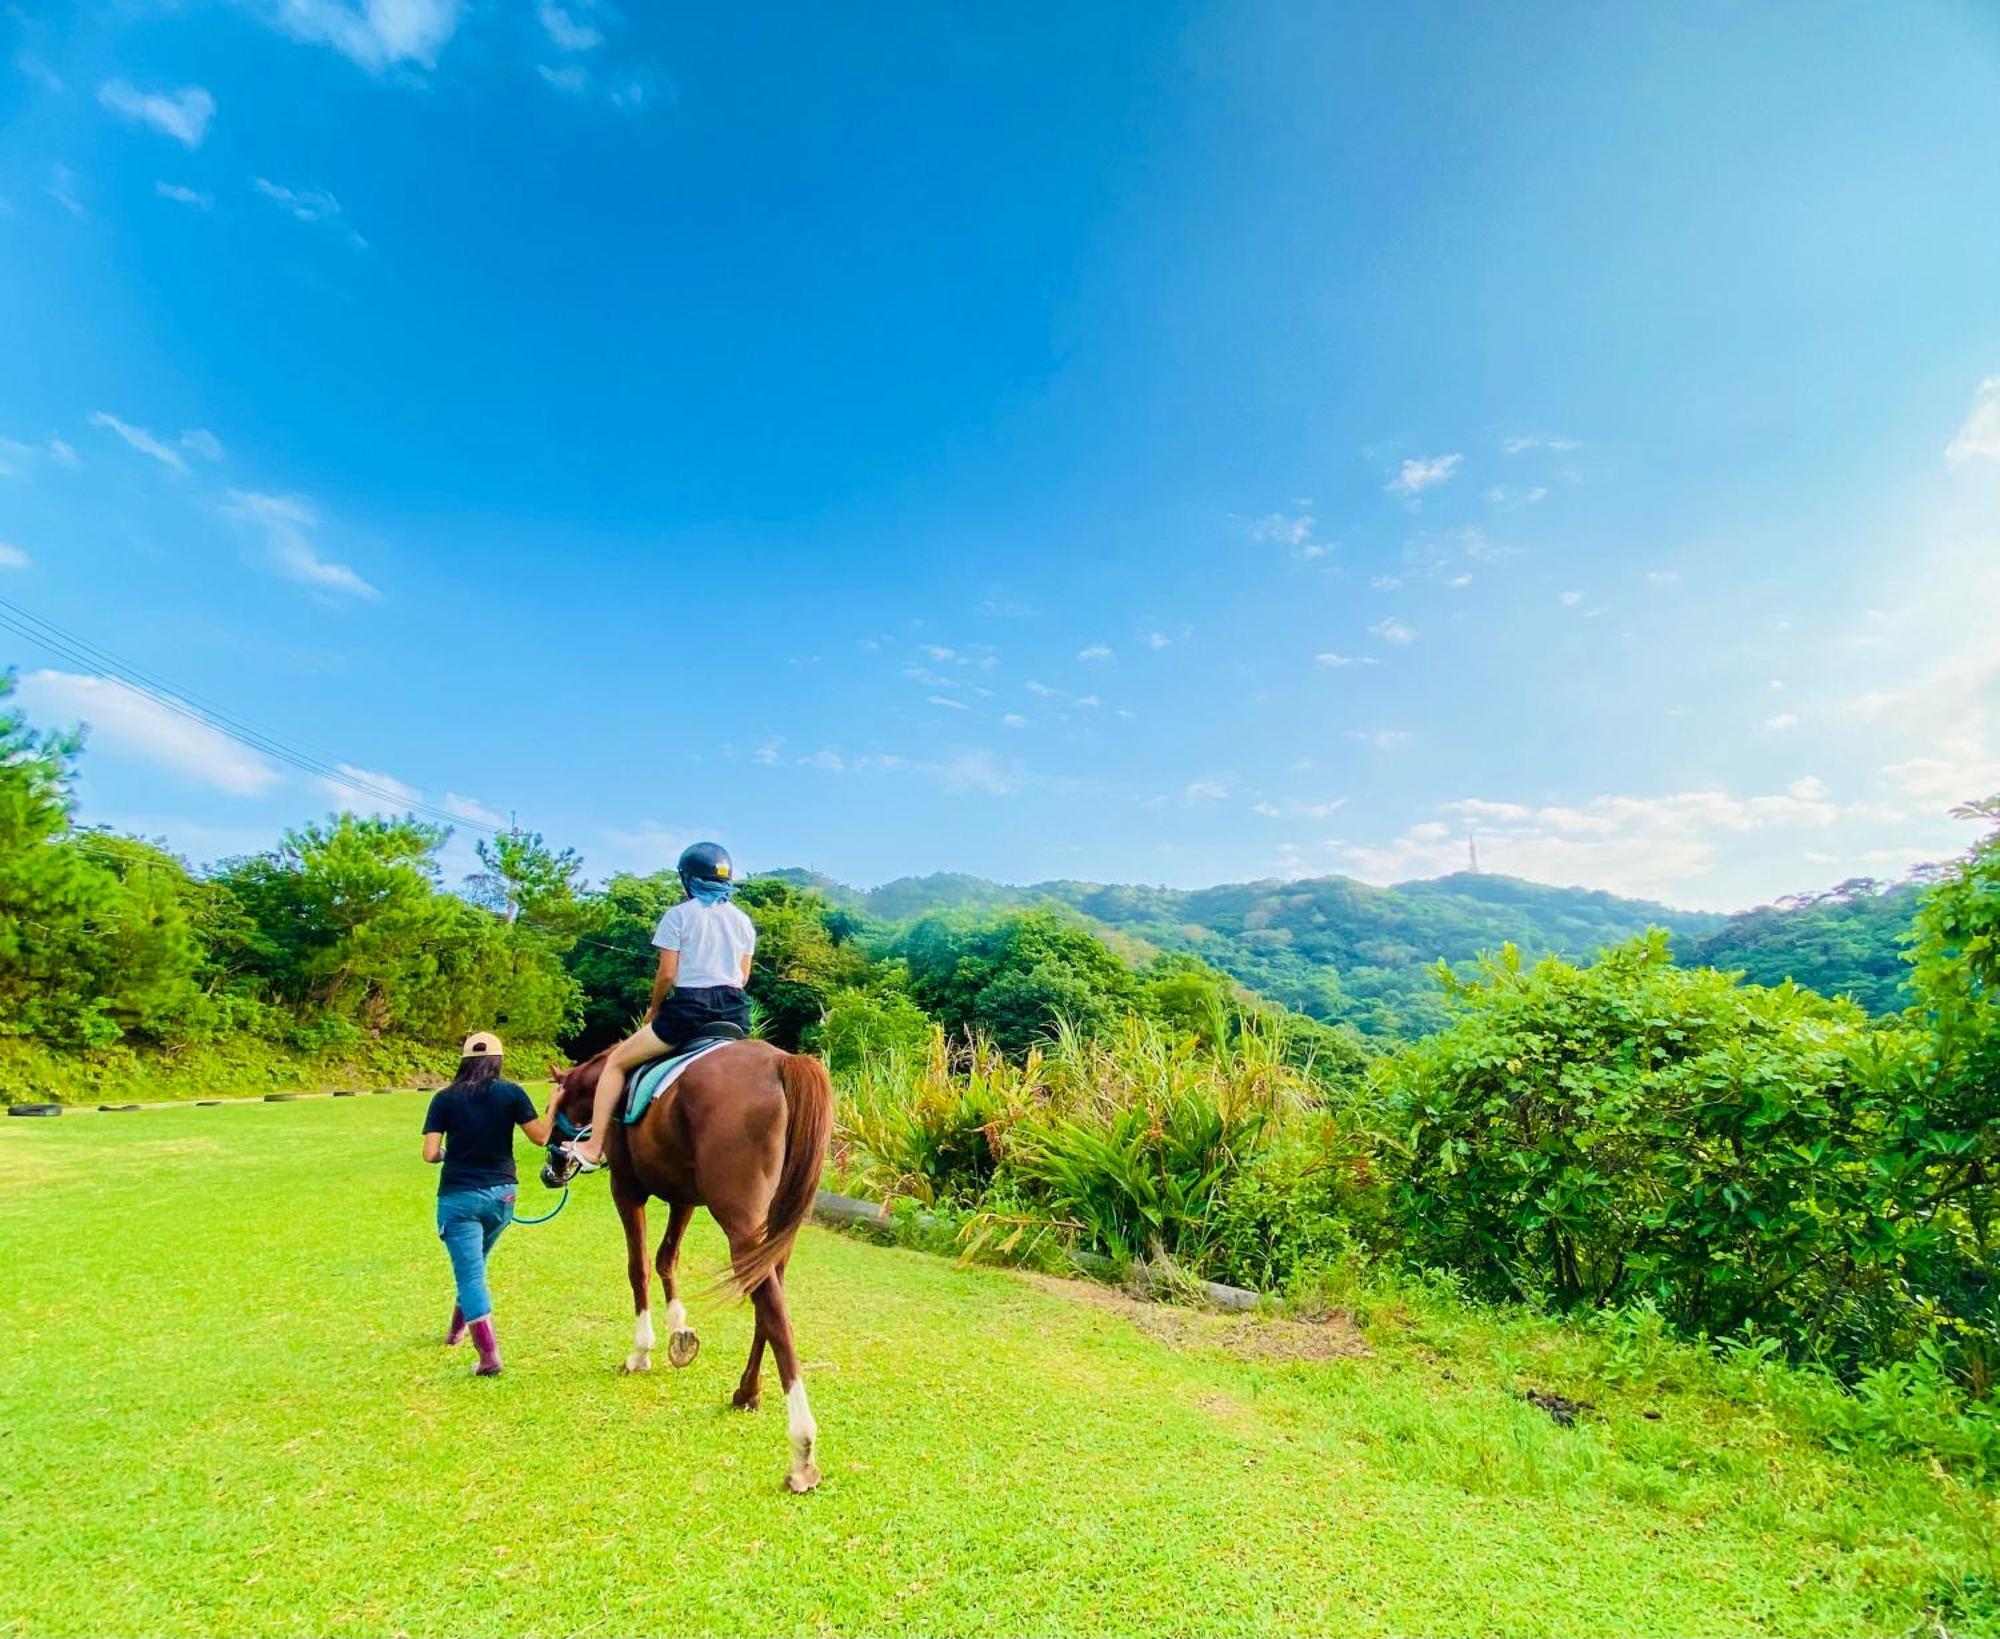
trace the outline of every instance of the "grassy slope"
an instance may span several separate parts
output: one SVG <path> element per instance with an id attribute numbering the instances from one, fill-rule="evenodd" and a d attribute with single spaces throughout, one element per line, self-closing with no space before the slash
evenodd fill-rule
<path id="1" fill-rule="evenodd" d="M 1897 1632 L 1956 1582 L 1961 1633 L 1992 1620 L 1994 1499 L 1914 1464 L 1841 1459 L 1790 1433 L 1769 1413 L 1658 1386 L 1567 1432 L 1503 1392 L 1490 1335 L 1377 1317 L 1366 1359 L 1258 1361 L 1153 1339 L 1126 1314 L 1016 1277 L 810 1231 L 792 1268 L 792 1300 L 822 1431 L 823 1490 L 806 1500 L 782 1495 L 783 1413 L 773 1383 L 755 1417 L 724 1410 L 747 1340 L 747 1314 L 713 1299 L 694 1306 L 705 1350 L 686 1373 L 619 1378 L 629 1324 L 618 1239 L 603 1190 L 589 1186 L 553 1225 L 512 1230 L 495 1261 L 507 1375 L 480 1383 L 434 1341 L 450 1292 L 428 1219 L 432 1175 L 414 1160 L 420 1103 L 410 1096 L 0 1122 L 0 1564 L 0 1633 L 195 1632 L 349 1633 L 1270 1631 Z M 691 1243 L 697 1264 L 712 1266 L 719 1242 L 704 1218 Z"/>

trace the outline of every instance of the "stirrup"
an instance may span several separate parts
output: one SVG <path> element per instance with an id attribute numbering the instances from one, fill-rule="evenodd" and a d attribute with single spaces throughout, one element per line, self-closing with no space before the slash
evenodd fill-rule
<path id="1" fill-rule="evenodd" d="M 588 1175 L 605 1168 L 608 1164 L 608 1160 L 590 1161 L 577 1152 L 576 1141 L 562 1146 L 562 1153 L 575 1163 L 578 1170 L 578 1175 Z"/>

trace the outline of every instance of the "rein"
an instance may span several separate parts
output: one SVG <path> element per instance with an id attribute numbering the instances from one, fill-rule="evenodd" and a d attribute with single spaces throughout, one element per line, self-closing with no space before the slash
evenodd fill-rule
<path id="1" fill-rule="evenodd" d="M 589 1125 L 577 1127 L 562 1110 L 558 1109 L 552 1123 L 551 1141 L 548 1150 L 552 1158 L 558 1146 L 588 1137 L 590 1130 Z M 570 1186 L 566 1181 L 561 1187 L 561 1196 L 554 1208 L 543 1214 L 533 1217 L 515 1217 L 512 1221 L 515 1225 L 530 1226 L 548 1222 L 560 1214 L 569 1202 Z"/>

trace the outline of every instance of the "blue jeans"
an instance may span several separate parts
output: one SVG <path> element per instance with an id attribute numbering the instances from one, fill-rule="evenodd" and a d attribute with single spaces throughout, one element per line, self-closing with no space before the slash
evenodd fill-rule
<path id="1" fill-rule="evenodd" d="M 486 1258 L 513 1217 L 517 1185 L 506 1184 L 439 1195 L 436 1209 L 438 1232 L 452 1263 L 460 1309 L 467 1322 L 487 1318 L 493 1311 L 485 1273 Z"/>

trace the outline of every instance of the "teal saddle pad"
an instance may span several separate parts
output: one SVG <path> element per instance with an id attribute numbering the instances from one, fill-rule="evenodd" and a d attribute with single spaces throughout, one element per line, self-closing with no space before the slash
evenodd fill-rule
<path id="1" fill-rule="evenodd" d="M 645 1064 L 629 1078 L 621 1118 L 627 1125 L 639 1121 L 658 1095 L 673 1084 L 689 1065 L 717 1049 L 730 1045 L 739 1038 L 712 1038 L 698 1041 L 676 1053 Z"/>

